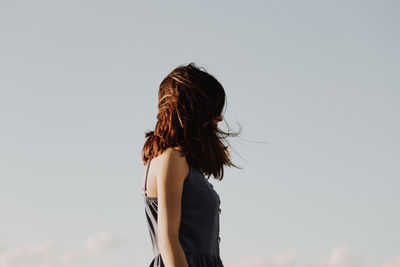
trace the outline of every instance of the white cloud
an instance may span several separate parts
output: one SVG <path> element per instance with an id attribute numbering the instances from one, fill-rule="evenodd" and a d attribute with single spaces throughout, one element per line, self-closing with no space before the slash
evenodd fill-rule
<path id="1" fill-rule="evenodd" d="M 386 260 L 382 265 L 382 267 L 400 267 L 400 255 L 397 256 L 392 259 Z"/>
<path id="2" fill-rule="evenodd" d="M 50 267 L 52 262 L 54 262 L 57 251 L 56 247 L 51 241 L 47 241 L 40 244 L 34 245 L 28 245 L 24 247 L 6 250 L 0 254 L 0 267 L 20 267 L 37 266 Z"/>
<path id="3" fill-rule="evenodd" d="M 99 233 L 93 237 L 89 237 L 86 241 L 84 249 L 87 253 L 91 254 L 95 254 L 102 253 L 107 251 L 111 251 L 117 248 L 124 243 L 124 241 L 120 239 L 109 233 Z"/>
<path id="4" fill-rule="evenodd" d="M 229 267 L 290 267 L 294 266 L 294 263 L 295 257 L 298 253 L 298 249 L 293 249 L 291 250 L 286 251 L 276 254 L 272 259 L 268 259 L 263 256 L 248 257 L 244 257 L 240 259 L 229 265 Z"/>
<path id="5" fill-rule="evenodd" d="M 0 253 L 0 267 L 71 267 L 78 266 L 78 263 L 84 260 L 95 258 L 97 256 L 102 255 L 120 248 L 128 244 L 128 240 L 121 239 L 109 233 L 100 233 L 87 238 L 83 246 L 80 250 L 69 252 L 62 251 L 52 242 L 48 241 L 34 245 L 29 245 L 19 248 L 8 249 Z"/>
<path id="6" fill-rule="evenodd" d="M 110 252 L 122 246 L 126 241 L 116 237 L 112 234 L 108 233 L 99 233 L 86 239 L 84 247 L 80 250 L 73 252 L 65 252 L 62 256 L 62 260 L 70 262 L 80 260 L 78 259 L 86 258 L 94 256 L 108 252 Z"/>
<path id="7" fill-rule="evenodd" d="M 137 246 L 139 241 L 133 240 L 121 239 L 110 233 L 99 233 L 87 238 L 80 249 L 73 251 L 64 251 L 58 247 L 51 241 L 46 241 L 39 244 L 29 245 L 19 248 L 10 248 L 0 251 L 0 267 L 74 267 L 87 266 L 87 260 L 92 260 L 127 246 Z M 271 258 L 267 258 L 264 256 L 244 257 L 226 266 L 229 267 L 294 267 L 296 258 L 299 251 L 298 249 L 291 249 L 277 254 Z M 333 249 L 327 258 L 314 262 L 306 266 L 313 267 L 361 267 L 359 257 L 350 251 L 349 247 L 339 247 Z M 379 267 L 400 267 L 400 255 L 386 261 Z"/>
<path id="8" fill-rule="evenodd" d="M 357 267 L 361 266 L 360 263 L 359 257 L 353 253 L 352 253 L 348 247 L 337 247 L 339 248 L 334 248 L 328 258 L 321 260 L 315 262 L 310 265 L 312 267 Z"/>

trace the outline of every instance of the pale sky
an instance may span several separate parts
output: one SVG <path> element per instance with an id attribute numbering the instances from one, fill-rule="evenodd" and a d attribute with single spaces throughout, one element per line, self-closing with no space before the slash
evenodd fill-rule
<path id="1" fill-rule="evenodd" d="M 400 5 L 398 1 L 180 1 L 16 1 L 2 0 L 0 7 L 0 267 L 117 267 L 148 266 L 152 259 L 151 241 L 145 218 L 142 188 L 144 169 L 141 157 L 145 131 L 155 129 L 158 87 L 164 77 L 178 65 L 194 62 L 213 74 L 225 88 L 227 96 L 225 119 L 233 130 L 243 129 L 241 138 L 230 138 L 232 160 L 244 169 L 226 168 L 223 181 L 210 180 L 221 199 L 220 234 L 221 260 L 228 267 L 400 267 L 400 141 L 400 63 Z"/>

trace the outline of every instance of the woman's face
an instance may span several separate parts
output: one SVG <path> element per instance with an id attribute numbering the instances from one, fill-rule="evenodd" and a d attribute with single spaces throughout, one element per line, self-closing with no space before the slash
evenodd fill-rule
<path id="1" fill-rule="evenodd" d="M 213 124 L 214 122 L 215 126 L 217 126 L 219 121 L 222 121 L 223 119 L 222 115 L 220 115 L 218 116 L 213 119 Z"/>

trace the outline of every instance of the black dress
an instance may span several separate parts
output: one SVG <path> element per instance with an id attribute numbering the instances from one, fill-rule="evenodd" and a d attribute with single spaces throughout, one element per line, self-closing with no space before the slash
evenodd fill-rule
<path id="1" fill-rule="evenodd" d="M 184 180 L 181 205 L 181 220 L 179 232 L 179 240 L 185 254 L 189 267 L 224 267 L 220 255 L 219 216 L 221 211 L 220 206 L 221 201 L 213 186 L 195 166 L 189 164 L 189 170 L 188 177 Z M 145 211 L 149 231 L 151 238 L 154 257 L 149 266 L 150 267 L 165 267 L 159 251 L 157 240 L 158 240 L 157 229 L 157 197 L 147 197 L 146 187 L 148 172 L 151 161 L 150 159 L 147 168 L 143 188 L 144 193 Z"/>

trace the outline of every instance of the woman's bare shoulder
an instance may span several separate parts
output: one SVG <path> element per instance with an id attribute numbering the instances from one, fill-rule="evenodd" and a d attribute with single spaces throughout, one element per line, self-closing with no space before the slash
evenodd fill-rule
<path id="1" fill-rule="evenodd" d="M 153 159 L 155 162 L 156 176 L 159 177 L 172 172 L 176 175 L 180 177 L 184 176 L 185 178 L 188 172 L 189 168 L 186 157 L 181 154 L 181 149 L 178 147 L 169 147 L 159 155 Z"/>

